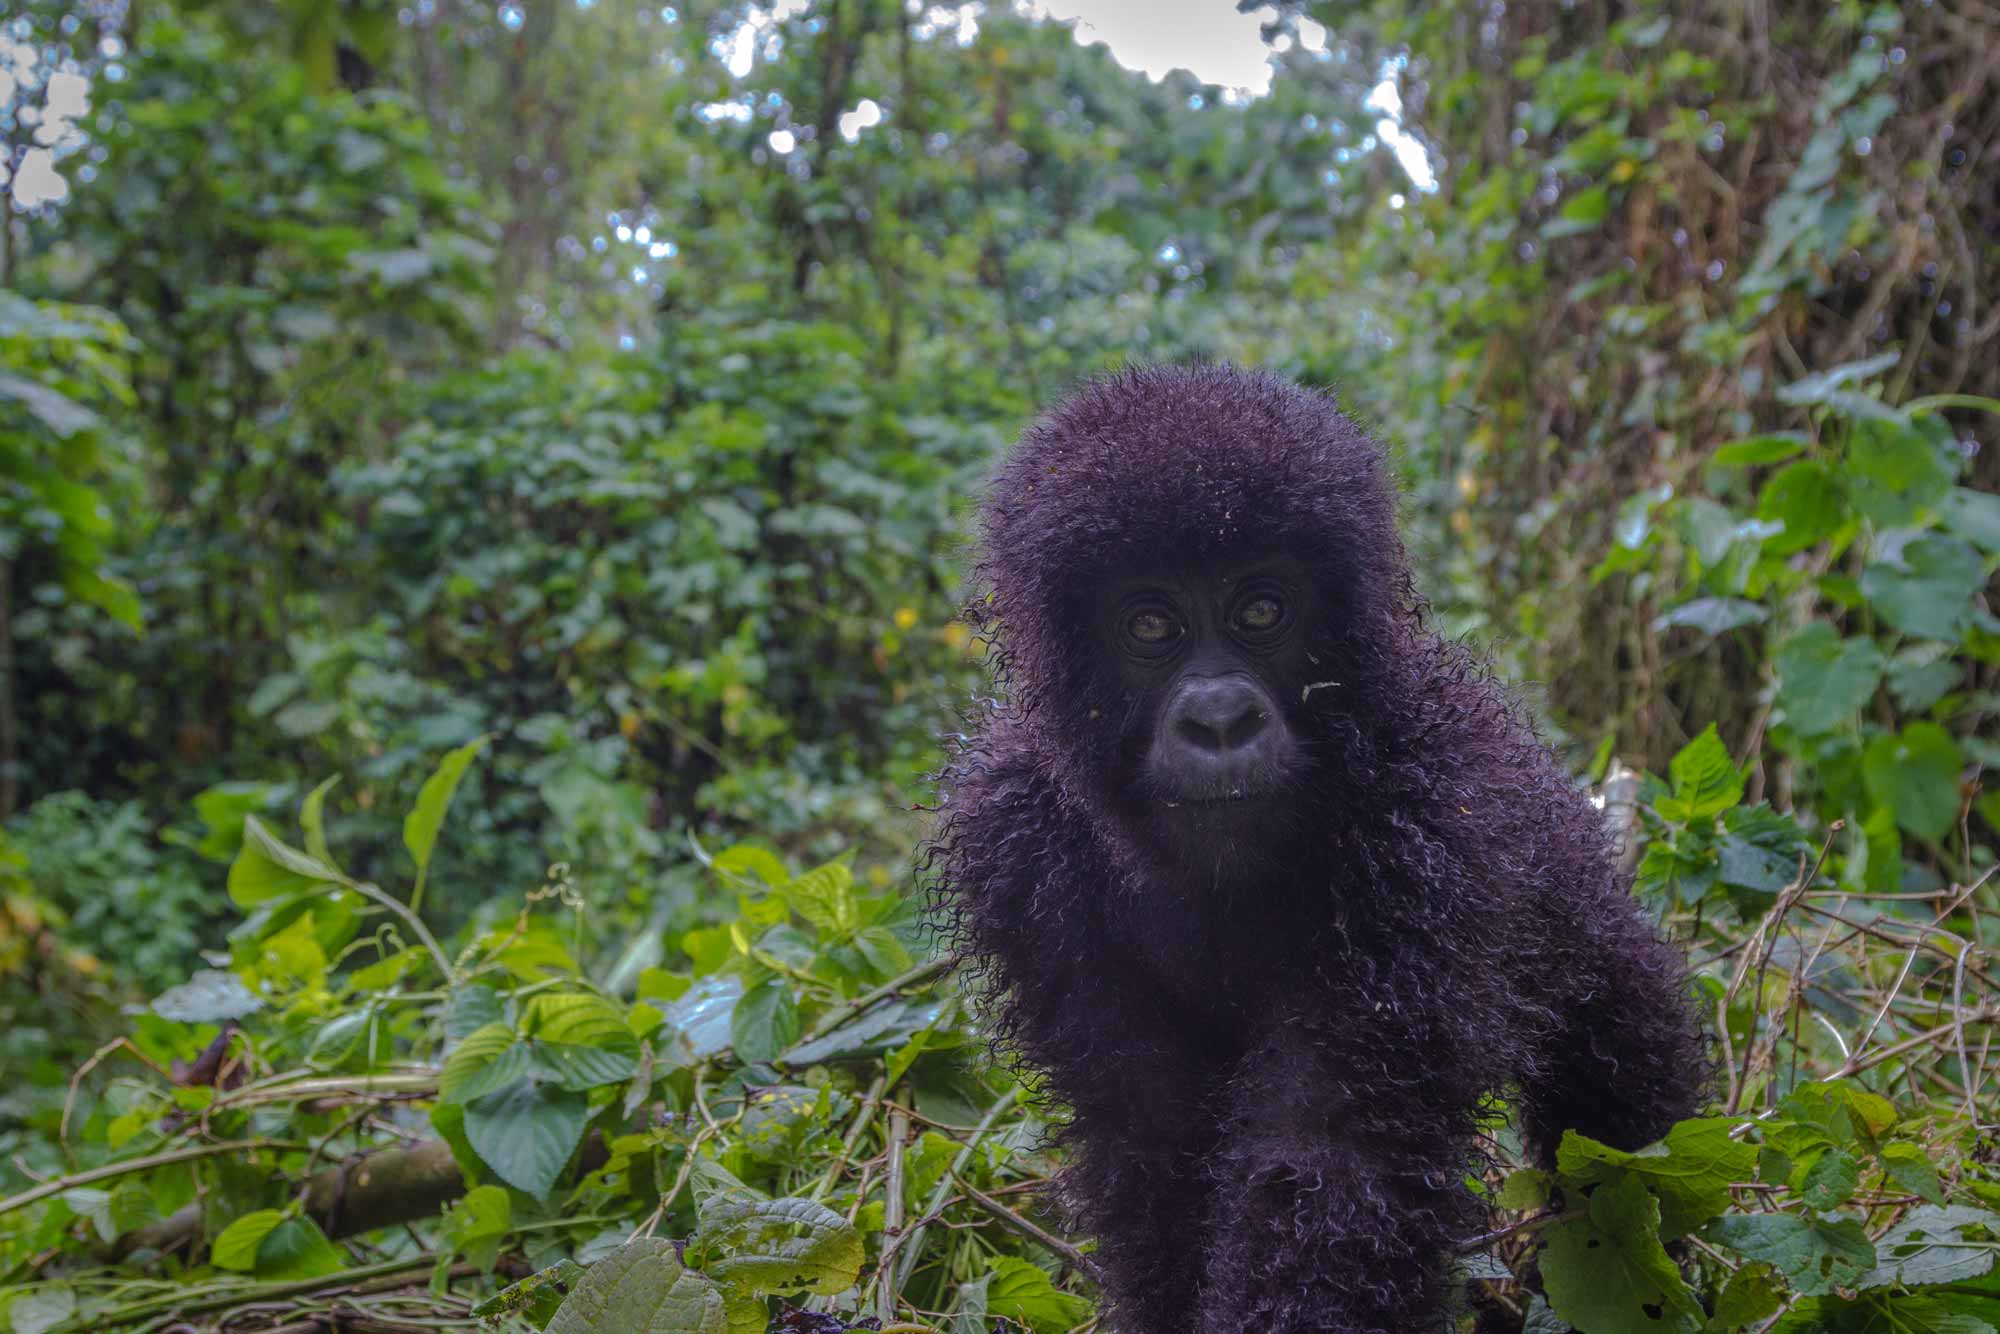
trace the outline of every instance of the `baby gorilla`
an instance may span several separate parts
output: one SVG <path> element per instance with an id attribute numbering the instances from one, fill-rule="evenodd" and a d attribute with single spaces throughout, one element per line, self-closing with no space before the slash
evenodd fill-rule
<path id="1" fill-rule="evenodd" d="M 1004 1037 L 1071 1111 L 1063 1196 L 1100 1241 L 1099 1264 L 1114 1327 L 1132 1334 L 1414 1330 L 1436 1312 L 1448 1253 L 1485 1221 L 1464 1177 L 1479 1166 L 1477 1121 L 1489 1095 L 1508 1091 L 1529 1141 L 1546 1160 L 1565 1129 L 1637 1148 L 1695 1109 L 1707 1071 L 1677 952 L 1656 937 L 1631 901 L 1598 816 L 1476 659 L 1430 630 L 1410 579 L 1381 450 L 1325 397 L 1261 374 L 1202 367 L 1135 369 L 1086 385 L 1033 426 L 997 475 L 985 505 L 973 621 L 993 643 L 998 702 L 947 770 L 933 857 L 940 905 L 959 945 L 984 968 Z"/>

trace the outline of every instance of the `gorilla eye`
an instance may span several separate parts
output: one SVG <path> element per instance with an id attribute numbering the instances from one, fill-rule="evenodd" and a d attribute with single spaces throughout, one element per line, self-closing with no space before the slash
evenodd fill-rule
<path id="1" fill-rule="evenodd" d="M 1156 648 L 1169 644 L 1179 636 L 1180 628 L 1172 616 L 1161 610 L 1148 608 L 1141 610 L 1132 615 L 1127 623 L 1127 633 L 1137 644 Z"/>
<path id="2" fill-rule="evenodd" d="M 1276 598 L 1268 596 L 1258 596 L 1244 603 L 1237 611 L 1235 619 L 1239 627 L 1253 633 L 1264 633 L 1275 629 L 1283 620 L 1284 608 Z"/>

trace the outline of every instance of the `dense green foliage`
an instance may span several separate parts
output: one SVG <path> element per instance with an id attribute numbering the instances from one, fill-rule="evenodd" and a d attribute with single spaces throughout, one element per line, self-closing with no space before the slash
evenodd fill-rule
<path id="1" fill-rule="evenodd" d="M 1499 1233 L 1468 1241 L 1456 1278 L 1482 1330 L 2000 1329 L 1997 1023 L 2000 497 L 1997 20 L 1977 5 L 1318 3 L 1265 11 L 1277 78 L 1263 98 L 1129 73 L 1061 28 L 1005 14 L 822 0 L 781 16 L 737 3 L 72 4 L 30 0 L 6 18 L 0 283 L 0 1091 L 0 1328 L 605 1328 L 655 1331 L 1078 1328 L 1092 1321 L 1087 1252 L 1046 1201 L 1048 1108 L 988 1053 L 976 1008 L 916 922 L 913 859 L 927 770 L 978 680 L 978 648 L 955 621 L 965 509 L 991 459 L 1034 408 L 1083 373 L 1133 357 L 1228 356 L 1329 385 L 1401 451 L 1413 548 L 1441 622 L 1488 645 L 1634 838 L 1638 894 L 1688 946 L 1719 1044 L 1715 1107 L 1637 1156 L 1571 1137 L 1552 1173 L 1527 1165 L 1497 1119 Z M 52 169 L 67 195 L 18 203 Z"/>

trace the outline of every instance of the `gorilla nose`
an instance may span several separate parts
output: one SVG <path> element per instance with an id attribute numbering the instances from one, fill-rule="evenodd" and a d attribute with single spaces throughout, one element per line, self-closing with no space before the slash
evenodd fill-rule
<path id="1" fill-rule="evenodd" d="M 1269 720 L 1266 699 L 1252 684 L 1239 678 L 1227 677 L 1190 681 L 1178 693 L 1172 723 L 1175 733 L 1197 749 L 1219 753 L 1243 748 L 1263 732 Z"/>

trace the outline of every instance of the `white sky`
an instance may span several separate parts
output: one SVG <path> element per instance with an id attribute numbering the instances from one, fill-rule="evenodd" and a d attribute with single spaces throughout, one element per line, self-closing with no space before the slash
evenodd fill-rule
<path id="1" fill-rule="evenodd" d="M 1187 69 L 1204 82 L 1260 96 L 1270 89 L 1270 52 L 1259 35 L 1265 12 L 1238 12 L 1232 0 L 1024 0 L 1020 8 L 1034 16 L 1077 21 L 1077 39 L 1084 43 L 1105 42 L 1118 62 L 1158 80 L 1175 68 Z"/>

